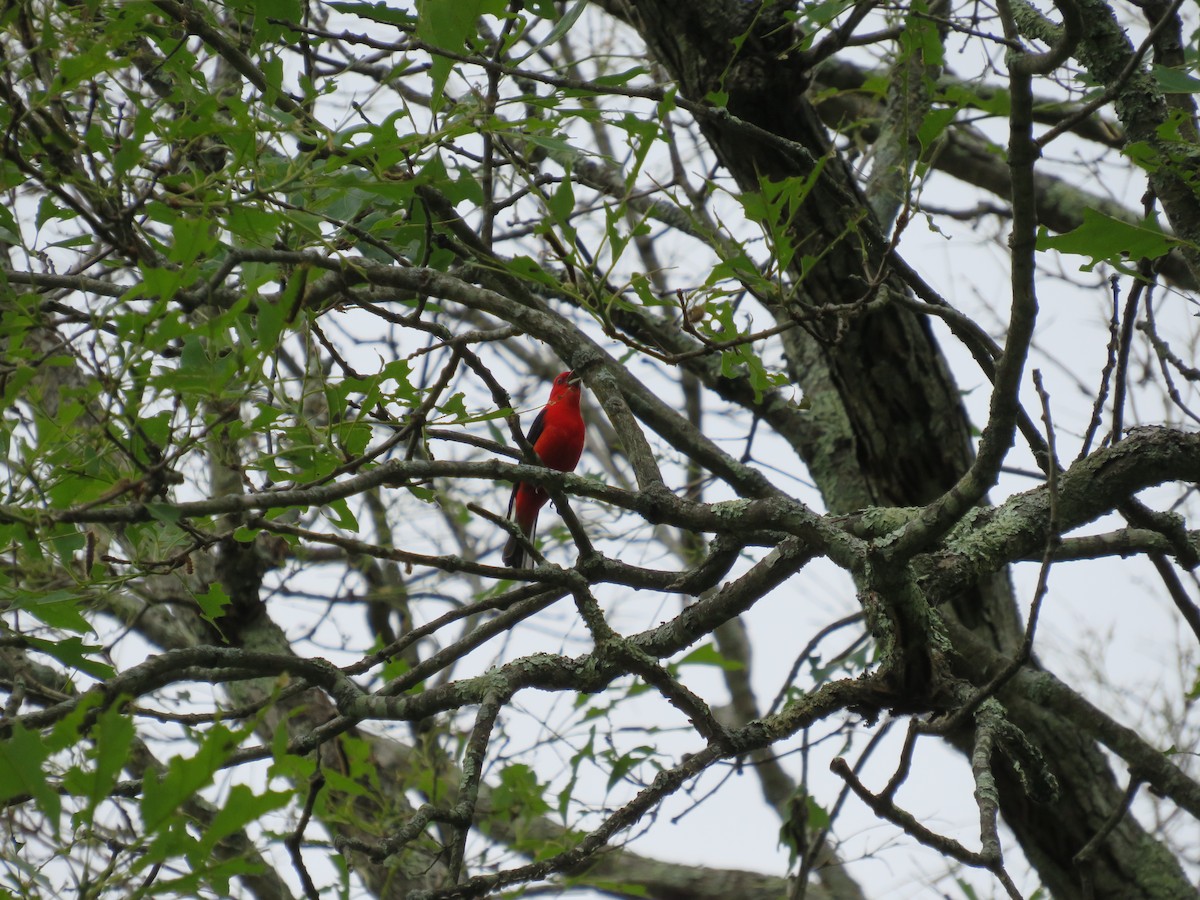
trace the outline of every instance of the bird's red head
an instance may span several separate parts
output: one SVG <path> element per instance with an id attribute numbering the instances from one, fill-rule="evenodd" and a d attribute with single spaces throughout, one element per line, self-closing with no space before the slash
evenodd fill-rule
<path id="1" fill-rule="evenodd" d="M 581 392 L 581 377 L 572 371 L 567 371 L 559 374 L 554 380 L 552 385 L 551 396 L 553 398 L 560 396 L 567 392 L 577 395 Z"/>

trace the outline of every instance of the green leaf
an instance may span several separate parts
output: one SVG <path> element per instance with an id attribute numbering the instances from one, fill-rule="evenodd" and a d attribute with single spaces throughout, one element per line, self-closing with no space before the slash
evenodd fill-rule
<path id="1" fill-rule="evenodd" d="M 349 458 L 357 458 L 364 453 L 373 433 L 371 426 L 363 421 L 352 421 L 335 426 L 338 444 L 343 453 Z M 366 408 L 371 404 L 363 403 L 362 407 Z"/>
<path id="2" fill-rule="evenodd" d="M 936 108 L 930 111 L 924 118 L 918 132 L 918 139 L 924 155 L 952 122 L 957 114 L 957 109 L 952 108 Z"/>
<path id="3" fill-rule="evenodd" d="M 145 504 L 144 509 L 154 520 L 169 524 L 176 524 L 182 517 L 182 513 L 174 504 L 155 502 Z"/>
<path id="4" fill-rule="evenodd" d="M 452 417 L 452 421 L 461 421 L 469 417 L 465 402 L 465 394 L 462 392 L 457 392 L 443 403 L 439 405 L 439 411 L 448 416 Z"/>
<path id="5" fill-rule="evenodd" d="M 1180 70 L 1156 64 L 1152 68 L 1152 74 L 1158 86 L 1164 93 L 1187 94 L 1200 93 L 1200 79 Z"/>
<path id="6" fill-rule="evenodd" d="M 160 449 L 169 446 L 174 437 L 171 411 L 163 411 L 158 413 L 138 418 L 137 432 L 131 436 L 131 440 L 140 440 L 142 436 Z M 134 408 L 138 401 L 138 397 L 130 396 L 128 400 L 130 407 Z M 153 461 L 142 456 L 142 460 L 149 463 Z"/>
<path id="7" fill-rule="evenodd" d="M 129 756 L 129 750 L 134 737 L 134 725 L 131 716 L 122 713 L 116 704 L 102 712 L 93 733 L 95 742 L 96 778 L 94 794 L 90 797 L 93 807 L 108 796 Z"/>
<path id="8" fill-rule="evenodd" d="M 624 71 L 598 77 L 594 80 L 594 84 L 602 86 L 623 86 L 638 77 L 648 74 L 648 70 L 643 66 L 638 65 Z"/>
<path id="9" fill-rule="evenodd" d="M 820 830 L 826 829 L 831 823 L 831 818 L 828 812 L 820 805 L 815 800 L 812 796 L 807 796 L 808 825 L 812 828 Z"/>
<path id="10" fill-rule="evenodd" d="M 20 228 L 15 218 L 10 210 L 4 204 L 0 204 L 0 239 L 7 243 L 10 243 L 18 246 L 22 244 Z"/>
<path id="11" fill-rule="evenodd" d="M 267 770 L 270 778 L 286 778 L 296 783 L 309 779 L 317 770 L 317 760 L 310 754 L 299 756 L 287 753 L 290 740 L 289 730 L 282 722 L 271 737 L 271 744 L 273 761 Z M 294 709 L 288 714 L 289 718 L 300 713 L 300 709 Z"/>
<path id="12" fill-rule="evenodd" d="M 1099 262 L 1106 261 L 1125 271 L 1126 267 L 1120 266 L 1123 260 L 1155 259 L 1168 253 L 1182 242 L 1164 233 L 1153 219 L 1147 218 L 1136 224 L 1127 223 L 1089 208 L 1084 210 L 1084 222 L 1077 228 L 1062 235 L 1050 235 L 1044 227 L 1038 230 L 1037 250 L 1051 250 L 1088 257 L 1091 261 L 1081 267 L 1081 271 L 1091 271 Z"/>
<path id="13" fill-rule="evenodd" d="M 1150 173 L 1156 172 L 1161 166 L 1163 161 L 1159 150 L 1151 144 L 1145 141 L 1135 141 L 1127 143 L 1122 151 L 1123 155 L 1140 168 Z"/>
<path id="14" fill-rule="evenodd" d="M 629 134 L 630 142 L 634 149 L 634 156 L 632 165 L 628 167 L 625 176 L 626 188 L 631 191 L 651 149 L 659 144 L 661 129 L 658 120 L 648 121 L 633 114 L 628 114 L 614 124 Z"/>
<path id="15" fill-rule="evenodd" d="M 65 53 L 56 61 L 55 88 L 59 90 L 65 90 L 104 72 L 115 66 L 116 60 L 109 58 L 108 47 L 105 42 L 98 41 L 85 50 L 81 45 L 75 48 L 77 52 Z"/>
<path id="16" fill-rule="evenodd" d="M 735 255 L 718 263 L 711 268 L 704 285 L 710 287 L 724 280 L 742 281 L 749 280 L 753 282 L 759 280 L 761 276 L 754 262 L 746 253 L 743 248 L 739 248 L 739 252 Z"/>
<path id="17" fill-rule="evenodd" d="M 929 15 L 929 5 L 923 0 L 915 0 L 911 8 L 911 13 L 905 20 L 899 41 L 902 57 L 915 55 L 924 66 L 940 68 L 944 62 L 944 47 L 937 24 Z"/>
<path id="18" fill-rule="evenodd" d="M 219 396 L 226 390 L 235 387 L 234 376 L 239 365 L 237 355 L 232 352 L 220 352 L 219 348 L 212 353 L 201 338 L 194 333 L 183 336 L 177 368 L 161 370 L 156 381 L 164 388 L 185 395 L 208 397 Z"/>
<path id="19" fill-rule="evenodd" d="M 435 47 L 455 53 L 464 53 L 468 37 L 476 34 L 476 22 L 481 15 L 488 11 L 498 15 L 503 12 L 504 2 L 498 4 L 493 0 L 417 0 L 417 36 Z M 433 83 L 431 110 L 436 114 L 444 99 L 444 88 L 454 64 L 449 58 L 434 54 L 431 66 L 431 76 Z"/>
<path id="20" fill-rule="evenodd" d="M 367 788 L 357 780 L 333 769 L 324 769 L 323 773 L 328 790 L 335 794 L 343 794 L 353 797 L 360 797 L 367 796 L 368 792 Z"/>
<path id="21" fill-rule="evenodd" d="M 83 599 L 68 589 L 40 592 L 16 588 L 10 588 L 0 593 L 7 596 L 7 602 L 10 607 L 25 610 L 44 623 L 58 629 L 80 633 L 93 632 L 92 628 L 79 610 Z"/>
<path id="22" fill-rule="evenodd" d="M 978 93 L 962 83 L 947 85 L 940 94 L 940 99 L 958 108 L 974 108 L 998 117 L 1008 117 L 1011 112 L 1011 94 L 1007 91 L 998 89 L 988 93 Z"/>
<path id="23" fill-rule="evenodd" d="M 186 281 L 186 273 L 176 269 L 158 268 L 147 266 L 138 267 L 141 275 L 140 282 L 131 287 L 121 299 L 127 301 L 143 297 L 160 300 L 170 300 Z"/>
<path id="24" fill-rule="evenodd" d="M 362 2 L 328 2 L 327 6 L 340 12 L 355 15 L 366 19 L 384 24 L 396 25 L 407 29 L 411 28 L 416 24 L 416 20 L 412 15 L 394 7 L 385 2 L 370 3 Z"/>
<path id="25" fill-rule="evenodd" d="M 246 527 L 241 525 L 233 534 L 233 538 L 240 543 L 251 543 L 256 540 L 259 530 Z"/>
<path id="26" fill-rule="evenodd" d="M 159 831 L 176 818 L 175 812 L 185 801 L 210 783 L 213 775 L 224 763 L 243 738 L 247 732 L 234 732 L 220 724 L 214 724 L 205 736 L 195 755 L 187 759 L 177 755 L 169 761 L 166 772 L 159 776 L 149 772 L 144 780 L 144 789 L 141 801 L 141 815 L 147 834 Z"/>
<path id="27" fill-rule="evenodd" d="M 105 705 L 105 698 L 101 690 L 92 690 L 82 695 L 73 709 L 54 725 L 48 734 L 43 734 L 43 742 L 50 753 L 57 753 L 79 744 L 81 736 L 90 725 L 95 709 Z"/>
<path id="28" fill-rule="evenodd" d="M 561 137 L 553 137 L 532 133 L 519 134 L 514 132 L 505 133 L 517 137 L 528 143 L 548 151 L 552 154 L 560 154 L 571 155 L 577 152 L 575 147 L 567 140 Z"/>
<path id="29" fill-rule="evenodd" d="M 188 820 L 185 816 L 172 814 L 170 818 L 165 819 L 153 829 L 147 828 L 145 833 L 151 838 L 150 845 L 141 856 L 137 858 L 132 867 L 134 872 L 143 870 L 170 858 L 186 854 L 194 854 L 198 842 L 188 830 Z M 156 883 L 156 887 L 161 889 L 162 885 Z"/>
<path id="30" fill-rule="evenodd" d="M 547 206 L 554 223 L 573 236 L 570 220 L 575 210 L 575 199 L 571 177 L 564 177 L 554 192 L 547 196 Z"/>
<path id="31" fill-rule="evenodd" d="M 298 22 L 303 18 L 304 8 L 301 0 L 254 0 L 255 18 L 271 18 L 291 22 Z"/>
<path id="32" fill-rule="evenodd" d="M 261 794 L 256 794 L 247 785 L 237 784 L 232 787 L 224 804 L 206 827 L 199 845 L 200 859 L 206 859 L 221 839 L 232 834 L 271 811 L 285 806 L 291 799 L 291 793 L 268 790 Z"/>
<path id="33" fill-rule="evenodd" d="M 729 659 L 722 655 L 711 642 L 698 647 L 677 662 L 676 666 L 691 665 L 699 665 L 714 666 L 726 671 L 740 671 L 745 667 L 741 662 Z"/>
<path id="34" fill-rule="evenodd" d="M 579 766 L 584 761 L 593 761 L 595 756 L 595 742 L 596 728 L 593 724 L 590 729 L 587 743 L 575 753 L 572 756 L 569 763 L 571 772 L 570 778 L 564 788 L 558 793 L 558 811 L 565 825 L 567 824 L 569 804 L 577 782 Z"/>
<path id="35" fill-rule="evenodd" d="M 511 274 L 521 279 L 552 288 L 561 289 L 559 282 L 536 261 L 528 256 L 518 255 L 508 262 L 506 270 Z"/>
<path id="36" fill-rule="evenodd" d="M 109 665 L 90 658 L 86 655 L 104 652 L 103 646 L 85 644 L 81 638 L 75 636 L 58 641 L 54 641 L 31 637 L 23 638 L 29 647 L 54 658 L 66 665 L 85 673 L 99 680 L 105 680 L 115 675 L 115 670 Z"/>
<path id="37" fill-rule="evenodd" d="M 559 42 L 569 31 L 579 18 L 590 0 L 577 0 L 569 9 L 568 8 L 555 24 L 546 37 L 527 52 L 513 61 L 511 65 L 517 65 L 537 53 Z"/>
<path id="38" fill-rule="evenodd" d="M 205 594 L 194 594 L 195 598 L 201 610 L 202 618 L 215 626 L 218 618 L 222 616 L 225 608 L 232 602 L 219 583 L 213 582 Z"/>
<path id="39" fill-rule="evenodd" d="M 174 240 L 168 250 L 168 258 L 182 265 L 190 264 L 199 258 L 207 255 L 217 246 L 218 236 L 214 221 L 208 217 L 203 215 L 194 217 L 180 217 L 173 222 L 172 227 Z"/>
<path id="40" fill-rule="evenodd" d="M 817 0 L 817 2 L 804 3 L 799 7 L 802 12 L 802 20 L 812 26 L 808 30 L 819 31 L 827 26 L 851 5 L 847 0 Z"/>
<path id="41" fill-rule="evenodd" d="M 64 785 L 70 792 L 87 800 L 87 805 L 75 818 L 77 828 L 81 822 L 91 822 L 95 810 L 110 794 L 129 756 L 130 747 L 134 737 L 134 726 L 131 717 L 120 712 L 118 704 L 113 704 L 101 712 L 95 724 L 90 730 L 92 744 L 88 754 L 93 762 L 93 767 L 89 769 L 73 767 L 64 779 Z"/>
<path id="42" fill-rule="evenodd" d="M 284 75 L 283 59 L 278 56 L 266 56 L 260 66 L 264 82 L 264 96 L 269 102 L 283 93 Z M 268 107 L 268 113 L 273 117 L 284 121 L 290 125 L 292 121 L 291 117 L 275 109 Z M 256 28 L 254 35 L 264 37 L 263 32 Z M 275 34 L 281 34 L 281 29 L 274 29 Z"/>
<path id="43" fill-rule="evenodd" d="M 338 527 L 347 531 L 356 532 L 360 529 L 356 518 L 350 509 L 346 499 L 342 498 L 332 501 L 323 507 L 321 513 Z"/>
<path id="44" fill-rule="evenodd" d="M 257 247 L 269 247 L 273 245 L 284 217 L 279 214 L 248 203 L 242 203 L 231 207 L 226 217 L 226 224 L 236 244 Z"/>
<path id="45" fill-rule="evenodd" d="M 36 228 L 41 229 L 48 221 L 61 220 L 69 220 L 76 217 L 77 213 L 73 210 L 59 206 L 50 195 L 41 198 L 35 220 Z"/>
<path id="46" fill-rule="evenodd" d="M 646 746 L 641 746 L 625 754 L 617 755 L 612 761 L 612 769 L 609 776 L 606 789 L 610 790 L 618 783 L 631 771 L 647 759 L 653 756 L 655 752 L 654 748 Z"/>
<path id="47" fill-rule="evenodd" d="M 457 415 L 453 420 L 452 424 L 469 424 L 481 422 L 493 421 L 497 419 L 502 419 L 508 416 L 513 410 L 505 408 L 506 409 L 495 409 L 477 413 L 468 413 L 464 411 L 461 415 Z"/>
<path id="48" fill-rule="evenodd" d="M 57 833 L 61 809 L 61 802 L 57 794 L 49 785 L 42 767 L 50 752 L 38 734 L 27 730 L 17 722 L 7 740 L 0 741 L 0 802 L 31 795 Z"/>
<path id="49" fill-rule="evenodd" d="M 534 771 L 527 764 L 515 763 L 505 767 L 500 771 L 499 783 L 494 789 L 492 795 L 493 808 L 499 813 L 506 812 L 515 818 L 529 819 L 539 816 L 550 810 L 550 806 L 544 798 L 545 786 L 539 782 Z"/>

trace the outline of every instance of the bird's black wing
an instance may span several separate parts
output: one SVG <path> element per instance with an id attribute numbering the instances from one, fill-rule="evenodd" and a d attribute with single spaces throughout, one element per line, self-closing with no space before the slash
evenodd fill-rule
<path id="1" fill-rule="evenodd" d="M 537 441 L 544 429 L 545 421 L 545 407 L 538 414 L 532 424 L 526 436 L 527 440 L 531 446 L 536 446 Z M 516 495 L 520 482 L 514 483 L 507 513 L 507 517 L 511 518 Z"/>

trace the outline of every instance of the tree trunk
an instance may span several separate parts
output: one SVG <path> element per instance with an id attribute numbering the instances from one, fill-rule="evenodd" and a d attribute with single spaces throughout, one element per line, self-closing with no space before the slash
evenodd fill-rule
<path id="1" fill-rule="evenodd" d="M 759 191 L 763 179 L 804 178 L 824 159 L 823 171 L 789 225 L 797 260 L 805 254 L 820 258 L 799 280 L 804 306 L 773 309 L 778 322 L 837 306 L 844 314 L 823 313 L 785 334 L 784 345 L 791 376 L 812 402 L 811 429 L 794 442 L 833 513 L 873 506 L 914 506 L 931 502 L 953 485 L 971 463 L 970 430 L 960 396 L 926 320 L 889 301 L 866 313 L 861 305 L 907 294 L 907 288 L 886 263 L 887 246 L 847 166 L 832 148 L 804 92 L 807 82 L 791 28 L 757 6 L 725 0 L 693 0 L 685 14 L 670 0 L 632 0 L 604 5 L 636 27 L 687 98 L 699 102 L 715 90 L 728 94 L 727 116 L 700 120 L 715 154 L 745 192 Z M 1054 805 L 1033 803 L 1008 767 L 997 766 L 1002 815 L 1044 882 L 1056 898 L 1081 895 L 1074 857 L 1121 803 L 1123 793 L 1095 740 L 1071 723 L 1010 692 L 1001 696 L 1013 722 L 1045 757 L 1061 788 Z M 1195 897 L 1195 892 L 1172 856 L 1147 835 L 1131 816 L 1125 816 L 1092 862 L 1090 874 L 1096 897 Z M 942 608 L 1007 658 L 1021 645 L 1023 631 L 1006 571 L 1002 571 Z M 908 696 L 902 705 L 935 708 L 932 696 Z M 966 673 L 977 686 L 987 680 L 978 666 Z M 970 749 L 970 733 L 954 741 L 963 750 Z M 736 55 L 731 38 L 748 34 Z M 867 279 L 879 272 L 877 290 Z M 935 688 L 913 683 L 910 690 Z"/>

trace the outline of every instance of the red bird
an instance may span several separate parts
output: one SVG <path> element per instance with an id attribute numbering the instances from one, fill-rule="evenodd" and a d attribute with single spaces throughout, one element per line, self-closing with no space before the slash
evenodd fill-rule
<path id="1" fill-rule="evenodd" d="M 558 375 L 554 380 L 548 402 L 535 419 L 527 435 L 528 440 L 542 464 L 557 471 L 569 472 L 575 469 L 582 453 L 585 437 L 584 424 L 580 410 L 581 390 L 580 377 L 569 371 Z M 539 513 L 550 497 L 543 488 L 530 484 L 517 482 L 514 486 L 507 515 L 527 538 L 532 542 Z M 514 536 L 510 536 L 502 555 L 504 565 L 519 568 L 525 564 L 527 555 L 522 545 Z"/>

